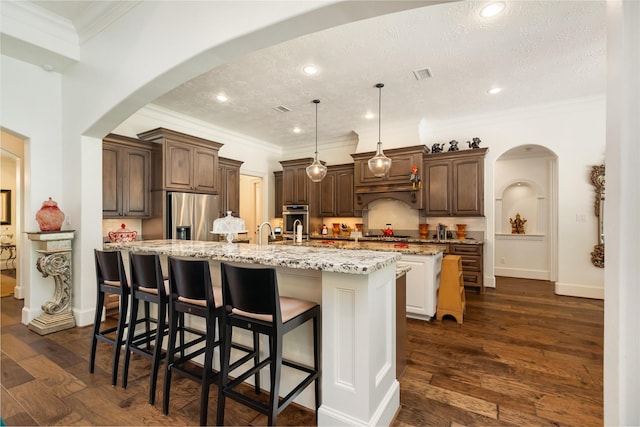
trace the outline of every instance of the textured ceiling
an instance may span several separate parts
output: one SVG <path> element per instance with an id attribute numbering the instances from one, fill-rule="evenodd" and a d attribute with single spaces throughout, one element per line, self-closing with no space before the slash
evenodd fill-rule
<path id="1" fill-rule="evenodd" d="M 385 127 L 390 128 L 398 122 L 419 124 L 420 120 L 434 121 L 583 97 L 605 94 L 606 75 L 606 6 L 604 1 L 508 1 L 504 13 L 492 19 L 480 18 L 479 11 L 486 1 L 461 1 L 420 8 L 345 25 L 309 35 L 247 55 L 187 82 L 154 101 L 154 104 L 266 141 L 286 147 L 313 144 L 315 132 L 315 111 L 312 99 L 320 98 L 318 130 L 319 144 L 354 138 L 354 131 L 377 130 L 378 92 L 374 85 L 379 82 L 386 83 L 382 93 L 382 138 L 384 142 Z M 91 4 L 105 8 L 104 2 L 79 2 L 40 1 L 36 3 L 72 20 L 76 26 L 87 21 Z M 417 81 L 412 71 L 426 67 L 432 72 L 432 78 Z M 314 63 L 321 71 L 311 78 L 302 73 L 302 66 Z M 485 92 L 494 85 L 504 88 L 500 94 L 491 96 Z M 230 100 L 223 104 L 214 99 L 218 93 L 224 93 Z M 281 113 L 273 109 L 280 105 L 290 108 L 291 112 Z M 373 121 L 363 118 L 368 111 L 375 114 Z M 294 134 L 291 129 L 296 126 L 302 128 L 302 134 Z"/>

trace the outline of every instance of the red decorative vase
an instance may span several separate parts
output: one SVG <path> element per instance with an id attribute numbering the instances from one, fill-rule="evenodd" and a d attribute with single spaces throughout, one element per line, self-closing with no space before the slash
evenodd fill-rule
<path id="1" fill-rule="evenodd" d="M 63 212 L 58 207 L 57 202 L 53 201 L 50 196 L 47 201 L 43 202 L 41 209 L 36 214 L 36 219 L 39 225 L 41 231 L 59 231 L 63 223 L 65 216 Z"/>

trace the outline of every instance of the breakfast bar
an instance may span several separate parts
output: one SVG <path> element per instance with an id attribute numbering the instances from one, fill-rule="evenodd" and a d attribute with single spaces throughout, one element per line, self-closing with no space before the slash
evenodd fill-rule
<path id="1" fill-rule="evenodd" d="M 399 383 L 396 377 L 396 265 L 401 255 L 395 252 L 275 245 L 234 244 L 213 242 L 174 240 L 152 240 L 124 243 L 109 243 L 104 248 L 122 250 L 124 257 L 129 252 L 152 253 L 160 255 L 166 269 L 167 256 L 188 257 L 210 260 L 214 284 L 219 286 L 220 262 L 267 266 L 276 268 L 280 294 L 319 302 L 322 308 L 321 405 L 318 411 L 318 425 L 389 425 L 399 407 Z M 300 328 L 287 336 L 284 348 L 284 356 L 303 363 L 311 364 L 312 357 L 311 328 L 309 324 L 308 329 Z M 300 404 L 313 409 L 313 391 L 310 387 L 295 400 Z M 282 385 L 283 392 L 287 390 L 287 372 L 283 370 Z"/>

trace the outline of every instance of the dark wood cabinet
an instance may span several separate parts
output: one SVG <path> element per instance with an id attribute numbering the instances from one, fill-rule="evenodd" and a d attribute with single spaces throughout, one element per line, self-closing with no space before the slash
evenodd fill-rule
<path id="1" fill-rule="evenodd" d="M 218 153 L 223 144 L 174 131 L 162 128 L 158 128 L 137 135 L 141 139 L 162 144 L 161 153 L 154 157 L 154 167 L 158 167 L 162 172 L 155 175 L 157 180 L 161 180 L 161 184 L 154 182 L 154 189 L 170 190 L 211 194 L 218 194 L 220 190 L 218 182 Z"/>
<path id="2" fill-rule="evenodd" d="M 429 152 L 429 148 L 424 145 L 407 147 L 385 150 L 385 155 L 392 159 L 391 168 L 384 177 L 375 177 L 368 168 L 368 160 L 376 154 L 373 152 L 350 154 L 354 160 L 354 176 L 355 210 L 359 211 L 365 208 L 370 201 L 377 200 L 381 198 L 391 198 L 403 201 L 415 209 L 423 209 L 423 190 L 415 188 L 410 180 L 411 173 L 414 166 L 421 168 L 423 164 L 423 159 Z"/>
<path id="3" fill-rule="evenodd" d="M 136 139 L 114 134 L 109 134 L 103 140 L 103 218 L 118 218 L 122 217 L 135 218 L 145 218 L 151 216 L 150 199 L 151 155 L 152 148 L 150 144 Z"/>
<path id="4" fill-rule="evenodd" d="M 431 154 L 425 157 L 423 168 L 424 172 L 423 183 L 425 194 L 425 216 L 484 216 L 484 159 L 487 148 L 482 149 L 466 150 Z"/>
<path id="5" fill-rule="evenodd" d="M 243 162 L 235 160 L 218 157 L 218 178 L 221 210 L 218 217 L 226 216 L 226 212 L 231 211 L 233 216 L 238 217 L 239 213 L 240 199 L 239 195 L 240 191 L 240 168 Z"/>
<path id="6" fill-rule="evenodd" d="M 321 216 L 350 217 L 355 216 L 354 207 L 354 164 L 346 164 L 342 165 L 328 166 L 327 176 L 320 183 L 320 212 Z"/>
<path id="7" fill-rule="evenodd" d="M 283 172 L 281 171 L 274 172 L 275 200 L 274 213 L 274 217 L 278 218 L 282 218 L 283 198 Z"/>
<path id="8" fill-rule="evenodd" d="M 283 169 L 282 173 L 283 179 L 283 205 L 309 205 L 313 202 L 310 196 L 310 187 L 315 184 L 308 177 L 306 173 L 306 167 L 312 163 L 312 158 L 282 161 L 281 162 Z"/>
<path id="9" fill-rule="evenodd" d="M 483 292 L 483 245 L 455 244 L 449 244 L 449 253 L 453 255 L 460 255 L 462 262 L 462 273 L 464 286 L 476 288 L 479 292 Z"/>

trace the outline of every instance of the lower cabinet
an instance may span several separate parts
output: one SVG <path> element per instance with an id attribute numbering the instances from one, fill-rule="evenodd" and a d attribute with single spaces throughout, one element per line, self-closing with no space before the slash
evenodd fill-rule
<path id="1" fill-rule="evenodd" d="M 449 253 L 453 255 L 460 255 L 462 263 L 463 279 L 465 287 L 472 287 L 477 289 L 481 294 L 483 291 L 483 245 L 454 244 L 449 244 Z"/>
<path id="2" fill-rule="evenodd" d="M 407 265 L 412 268 L 406 275 L 406 305 L 407 317 L 424 320 L 429 320 L 436 314 L 437 306 L 437 294 L 440 283 L 440 276 L 443 254 L 441 252 L 436 255 L 411 255 L 403 254 L 401 259 L 397 264 Z"/>

